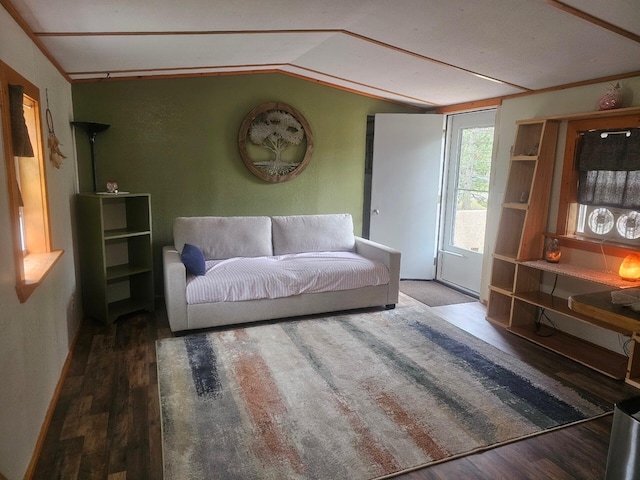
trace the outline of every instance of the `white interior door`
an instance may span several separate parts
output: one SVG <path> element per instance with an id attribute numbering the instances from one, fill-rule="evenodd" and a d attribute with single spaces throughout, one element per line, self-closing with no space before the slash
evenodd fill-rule
<path id="1" fill-rule="evenodd" d="M 437 278 L 443 282 L 474 294 L 479 295 L 482 270 L 489 183 L 494 137 L 495 109 L 449 116 L 447 124 L 447 135 L 446 170 L 444 186 L 444 202 L 442 206 L 441 233 Z"/>
<path id="2" fill-rule="evenodd" d="M 375 118 L 373 152 L 370 224 L 370 239 L 401 251 L 401 279 L 434 279 L 438 221 L 440 185 L 444 132 L 444 116 L 433 114 L 376 114 Z"/>

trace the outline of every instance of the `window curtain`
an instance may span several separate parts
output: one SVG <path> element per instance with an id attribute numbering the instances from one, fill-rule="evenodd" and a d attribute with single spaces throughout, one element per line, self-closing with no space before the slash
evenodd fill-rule
<path id="1" fill-rule="evenodd" d="M 579 171 L 578 194 L 578 202 L 587 205 L 608 206 L 629 209 L 640 209 L 640 128 L 632 128 L 616 132 L 601 130 L 586 132 L 582 135 L 578 149 L 578 167 Z"/>
<path id="2" fill-rule="evenodd" d="M 23 157 L 34 157 L 33 148 L 29 136 L 24 116 L 23 101 L 24 87 L 20 85 L 9 85 L 9 99 L 13 152 L 14 156 Z"/>

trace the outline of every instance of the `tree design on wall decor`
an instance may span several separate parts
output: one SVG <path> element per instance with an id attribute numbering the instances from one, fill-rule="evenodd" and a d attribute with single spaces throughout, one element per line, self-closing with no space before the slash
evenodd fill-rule
<path id="1" fill-rule="evenodd" d="M 309 124 L 301 113 L 289 105 L 279 102 L 271 102 L 257 106 L 247 115 L 242 124 L 239 133 L 239 147 L 242 160 L 250 171 L 258 177 L 268 182 L 277 183 L 286 181 L 296 177 L 306 168 L 310 160 L 313 148 L 313 138 Z"/>

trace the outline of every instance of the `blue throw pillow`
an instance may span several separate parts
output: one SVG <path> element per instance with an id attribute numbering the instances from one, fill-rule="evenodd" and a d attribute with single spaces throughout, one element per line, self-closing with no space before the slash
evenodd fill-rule
<path id="1" fill-rule="evenodd" d="M 198 276 L 205 275 L 206 271 L 204 255 L 198 247 L 190 244 L 184 244 L 184 246 L 181 255 L 181 260 L 189 273 Z"/>

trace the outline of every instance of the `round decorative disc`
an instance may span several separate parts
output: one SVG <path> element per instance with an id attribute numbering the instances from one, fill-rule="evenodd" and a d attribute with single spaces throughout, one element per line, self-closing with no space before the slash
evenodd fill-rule
<path id="1" fill-rule="evenodd" d="M 273 183 L 283 182 L 296 177 L 306 168 L 310 160 L 313 149 L 313 136 L 308 122 L 301 113 L 289 105 L 279 102 L 271 102 L 260 105 L 252 110 L 245 118 L 241 125 L 238 140 L 240 153 L 244 163 L 253 174 L 266 181 Z"/>

